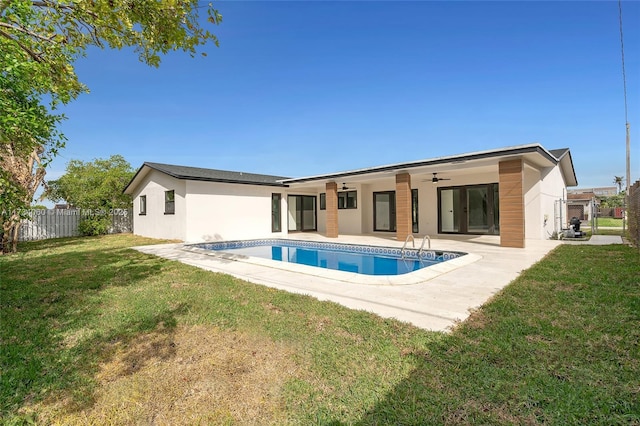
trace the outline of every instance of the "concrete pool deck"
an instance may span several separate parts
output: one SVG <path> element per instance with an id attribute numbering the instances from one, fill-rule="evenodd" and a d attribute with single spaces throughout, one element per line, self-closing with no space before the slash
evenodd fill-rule
<path id="1" fill-rule="evenodd" d="M 168 244 L 134 247 L 138 251 L 177 261 L 211 271 L 228 274 L 247 281 L 295 293 L 309 295 L 320 300 L 333 301 L 349 308 L 368 311 L 387 318 L 395 318 L 428 330 L 447 331 L 457 323 L 466 319 L 473 310 L 479 307 L 513 280 L 523 271 L 541 259 L 550 251 L 563 242 L 552 240 L 527 240 L 525 249 L 504 248 L 499 246 L 499 236 L 440 236 L 432 238 L 431 245 L 433 250 L 460 251 L 473 255 L 472 261 L 431 276 L 423 281 L 411 284 L 380 284 L 372 277 L 371 284 L 340 281 L 327 276 L 311 275 L 306 271 L 286 270 L 273 266 L 278 261 L 267 261 L 256 264 L 236 259 L 222 258 L 185 249 L 183 244 Z M 328 239 L 318 234 L 294 234 L 287 237 L 291 239 L 338 242 L 395 247 L 402 247 L 403 243 L 391 238 L 367 235 L 350 236 L 345 235 L 335 239 Z"/>

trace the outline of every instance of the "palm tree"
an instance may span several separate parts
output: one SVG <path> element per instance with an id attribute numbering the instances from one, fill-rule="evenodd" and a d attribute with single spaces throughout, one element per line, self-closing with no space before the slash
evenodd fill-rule
<path id="1" fill-rule="evenodd" d="M 614 181 L 612 182 L 618 186 L 618 193 L 621 191 L 622 185 L 624 181 L 624 177 L 620 176 L 614 176 Z"/>

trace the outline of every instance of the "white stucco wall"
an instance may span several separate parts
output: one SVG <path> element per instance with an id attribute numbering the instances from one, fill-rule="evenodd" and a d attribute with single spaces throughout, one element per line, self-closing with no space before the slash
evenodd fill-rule
<path id="1" fill-rule="evenodd" d="M 356 209 L 338 209 L 338 230 L 339 234 L 354 235 L 362 234 L 362 214 L 364 206 L 362 195 L 362 190 L 360 185 L 353 185 L 349 185 L 350 191 L 357 190 Z M 338 192 L 344 192 L 339 190 Z"/>
<path id="2" fill-rule="evenodd" d="M 554 231 L 554 205 L 555 201 L 562 198 L 565 192 L 566 186 L 561 172 L 559 166 L 540 169 L 525 165 L 525 179 L 524 183 L 525 197 L 525 238 L 538 240 L 543 239 L 549 239 Z"/>
<path id="3" fill-rule="evenodd" d="M 186 192 L 185 182 L 151 169 L 133 194 L 133 230 L 134 234 L 153 238 L 185 240 L 185 223 L 184 219 L 186 212 L 185 196 Z M 169 190 L 175 190 L 175 214 L 165 214 L 165 193 Z M 140 215 L 140 195 L 146 195 L 146 203 L 147 211 L 146 215 Z"/>
<path id="4" fill-rule="evenodd" d="M 187 190 L 186 241 L 193 242 L 255 238 L 272 237 L 287 235 L 287 204 L 285 188 L 256 185 L 232 184 L 214 182 L 194 181 L 186 181 Z M 273 233 L 271 219 L 271 197 L 273 193 L 281 193 L 281 208 L 282 232 Z"/>
<path id="5" fill-rule="evenodd" d="M 362 220 L 363 210 L 366 204 L 363 200 L 363 190 L 361 185 L 350 185 L 351 190 L 357 190 L 356 209 L 338 209 L 338 220 L 339 234 L 350 235 L 358 235 L 363 233 L 363 225 Z M 320 193 L 326 193 L 326 189 L 322 188 L 316 194 L 318 198 L 317 207 L 317 231 L 320 233 L 326 233 L 326 210 L 320 210 L 320 206 L 319 197 Z M 307 194 L 312 196 L 312 193 Z M 339 190 L 338 192 L 344 192 Z"/>

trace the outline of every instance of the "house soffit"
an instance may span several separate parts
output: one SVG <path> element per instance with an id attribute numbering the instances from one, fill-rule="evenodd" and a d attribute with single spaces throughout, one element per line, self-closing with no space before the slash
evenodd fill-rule
<path id="1" fill-rule="evenodd" d="M 331 175 L 312 177 L 305 181 L 297 182 L 295 178 L 284 182 L 293 188 L 324 188 L 327 182 L 336 182 L 339 186 L 344 183 L 348 186 L 360 184 L 373 184 L 384 181 L 394 181 L 397 174 L 404 173 L 410 173 L 412 182 L 429 181 L 436 172 L 439 177 L 448 178 L 458 176 L 467 176 L 491 173 L 497 173 L 499 163 L 506 160 L 521 159 L 529 166 L 538 169 L 551 167 L 556 164 L 551 159 L 536 152 L 516 154 L 466 160 L 442 161 L 437 161 L 412 167 L 400 167 L 394 168 L 390 165 L 388 169 L 380 170 L 362 170 L 338 173 Z"/>

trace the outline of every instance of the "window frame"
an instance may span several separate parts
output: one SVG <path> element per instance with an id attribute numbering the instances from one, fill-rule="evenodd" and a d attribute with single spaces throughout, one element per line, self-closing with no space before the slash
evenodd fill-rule
<path id="1" fill-rule="evenodd" d="M 319 210 L 326 210 L 326 193 L 320 193 L 319 196 Z"/>
<path id="2" fill-rule="evenodd" d="M 373 232 L 396 232 L 397 227 L 396 210 L 396 191 L 392 190 L 386 191 L 377 191 L 372 193 L 373 209 Z M 388 195 L 388 202 L 389 228 L 387 229 L 378 228 L 377 221 L 378 215 L 377 205 L 378 201 L 377 197 L 383 195 Z"/>
<path id="3" fill-rule="evenodd" d="M 419 233 L 419 209 L 418 188 L 413 188 L 415 189 L 411 189 L 411 198 L 412 220 L 412 232 L 415 234 Z"/>
<path id="4" fill-rule="evenodd" d="M 349 191 L 342 191 L 337 193 L 338 197 L 338 209 L 342 210 L 343 209 L 357 209 L 357 190 L 351 190 Z M 353 200 L 353 205 L 349 205 L 349 200 Z"/>
<path id="5" fill-rule="evenodd" d="M 271 193 L 271 210 L 272 218 L 271 229 L 273 233 L 282 232 L 282 193 Z"/>
<path id="6" fill-rule="evenodd" d="M 146 215 L 147 213 L 147 196 L 145 195 L 140 195 L 139 200 L 139 206 L 140 212 L 139 210 L 139 215 Z"/>
<path id="7" fill-rule="evenodd" d="M 164 192 L 165 196 L 164 200 L 165 208 L 164 214 L 167 215 L 174 215 L 175 213 L 175 190 L 167 190 Z"/>

